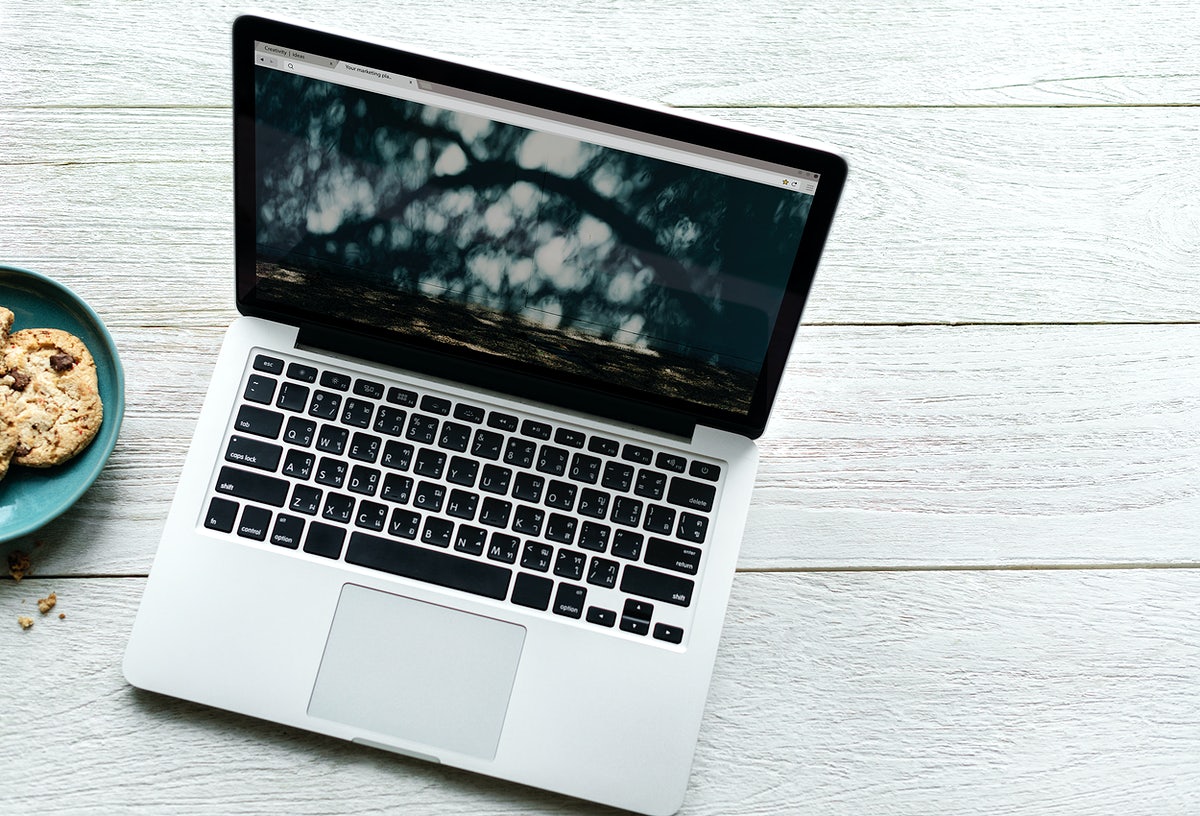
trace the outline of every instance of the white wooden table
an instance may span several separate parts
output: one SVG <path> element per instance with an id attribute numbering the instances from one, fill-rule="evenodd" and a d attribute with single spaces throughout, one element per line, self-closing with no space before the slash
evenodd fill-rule
<path id="1" fill-rule="evenodd" d="M 271 0 L 259 6 L 356 29 L 842 145 L 852 162 L 851 180 L 763 448 L 763 465 L 684 813 L 691 814 L 1197 814 L 1200 802 L 1200 7 L 1194 0 L 801 4 L 768 0 L 515 0 L 511 2 Z M 0 0 L 0 261 L 35 269 L 67 284 L 94 305 L 116 337 L 128 375 L 128 409 L 120 441 L 103 477 L 71 512 L 36 534 L 0 547 L 31 551 L 36 571 L 22 582 L 0 579 L 0 813 L 601 813 L 604 809 L 133 690 L 119 674 L 122 653 L 222 328 L 233 318 L 228 27 L 239 6 L 217 0 L 52 3 Z M 52 590 L 66 619 L 30 612 Z M 19 613 L 39 618 L 28 632 L 16 626 Z"/>

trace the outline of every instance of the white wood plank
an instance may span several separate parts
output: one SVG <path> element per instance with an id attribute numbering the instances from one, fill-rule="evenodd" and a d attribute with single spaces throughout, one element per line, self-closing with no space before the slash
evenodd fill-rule
<path id="1" fill-rule="evenodd" d="M 1194 34 L 1200 24 L 1200 13 L 1190 0 L 1105 1 L 1061 4 L 1029 0 L 985 6 L 962 2 L 799 4 L 762 0 L 729 3 L 716 0 L 657 0 L 596 4 L 587 0 L 479 2 L 472 0 L 410 0 L 401 6 L 380 0 L 347 4 L 325 0 L 261 0 L 258 7 L 451 53 L 539 72 L 561 79 L 681 104 L 890 105 L 1025 104 L 1052 105 L 1193 103 L 1200 98 L 1200 71 Z M 0 105 L 132 105 L 223 104 L 228 100 L 228 27 L 243 5 L 216 0 L 133 4 L 115 13 L 106 5 L 10 2 L 0 32 Z"/>
<path id="2" fill-rule="evenodd" d="M 1200 249 L 1200 155 L 1200 107 L 1138 110 L 933 110 L 810 111 L 746 110 L 720 112 L 722 119 L 840 143 L 852 162 L 851 180 L 804 319 L 812 323 L 1200 321 L 1200 276 L 1193 274 Z M 10 134 L 0 144 L 0 243 L 5 261 L 29 266 L 87 289 L 95 307 L 118 325 L 164 325 L 165 314 L 187 326 L 222 325 L 230 314 L 232 254 L 232 182 L 228 111 L 38 111 L 0 111 L 0 125 Z"/>
<path id="3" fill-rule="evenodd" d="M 1200 684 L 1199 570 L 743 575 L 736 582 L 683 814 L 970 814 L 1192 814 L 1200 804 L 1200 717 L 1194 704 Z M 462 814 L 493 813 L 600 814 L 608 810 L 134 690 L 120 677 L 120 660 L 143 581 L 137 579 L 0 581 L 0 654 L 4 654 L 5 680 L 0 686 L 1 813 L 355 813 Z M 31 630 L 21 632 L 14 619 L 52 589 L 67 620 L 39 617 Z M 270 614 L 248 602 L 244 615 Z"/>
<path id="4" fill-rule="evenodd" d="M 772 423 L 760 443 L 762 458 L 740 564 L 743 569 L 780 569 L 1020 565 L 1200 563 L 1200 380 L 1183 375 L 1200 367 L 1200 326 L 806 328 L 801 330 Z M 127 368 L 128 411 L 116 452 L 97 485 L 62 519 L 10 546 L 37 550 L 38 570 L 49 575 L 145 574 L 150 565 L 219 341 L 218 331 L 120 330 L 115 334 Z"/>

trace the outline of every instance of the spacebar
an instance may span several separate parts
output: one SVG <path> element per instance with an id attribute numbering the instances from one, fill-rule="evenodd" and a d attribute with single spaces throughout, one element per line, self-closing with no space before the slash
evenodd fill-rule
<path id="1" fill-rule="evenodd" d="M 509 569 L 355 531 L 351 536 L 344 560 L 349 563 L 405 577 L 500 600 L 506 599 L 512 573 Z"/>

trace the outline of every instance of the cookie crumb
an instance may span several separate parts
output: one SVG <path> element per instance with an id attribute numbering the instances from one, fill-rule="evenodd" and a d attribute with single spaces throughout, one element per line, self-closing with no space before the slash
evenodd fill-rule
<path id="1" fill-rule="evenodd" d="M 60 612 L 58 616 L 59 620 L 64 620 L 66 617 L 65 613 Z"/>
<path id="2" fill-rule="evenodd" d="M 8 553 L 8 568 L 10 576 L 16 581 L 20 581 L 23 577 L 31 571 L 31 563 L 28 554 L 22 551 L 17 550 Z"/>
<path id="3" fill-rule="evenodd" d="M 27 630 L 33 626 L 34 622 L 33 618 L 26 616 L 18 616 L 17 620 L 19 624 L 23 630 Z"/>
<path id="4" fill-rule="evenodd" d="M 66 353 L 59 349 L 56 354 L 52 355 L 48 361 L 52 369 L 60 373 L 71 370 L 75 365 L 76 361 L 71 355 Z"/>
<path id="5" fill-rule="evenodd" d="M 37 601 L 39 612 L 45 615 L 56 605 L 57 600 L 55 592 L 50 592 L 47 598 L 41 598 Z"/>

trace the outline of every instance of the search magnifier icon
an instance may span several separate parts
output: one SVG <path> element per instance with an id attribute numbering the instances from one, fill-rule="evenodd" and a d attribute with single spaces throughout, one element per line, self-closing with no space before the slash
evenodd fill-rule
<path id="1" fill-rule="evenodd" d="M 287 64 L 288 69 L 293 70 L 294 70 L 294 64 L 290 62 Z"/>

